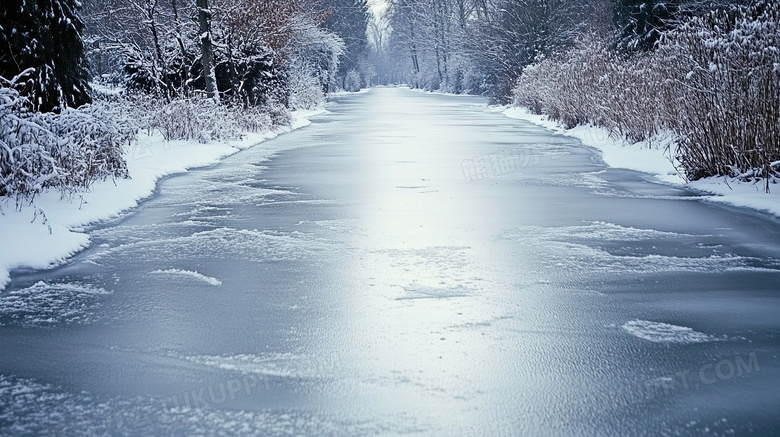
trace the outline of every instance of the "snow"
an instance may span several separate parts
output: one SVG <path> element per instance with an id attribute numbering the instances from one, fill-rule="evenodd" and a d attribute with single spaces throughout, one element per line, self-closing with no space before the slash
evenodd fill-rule
<path id="1" fill-rule="evenodd" d="M 110 294 L 106 290 L 89 285 L 76 282 L 72 283 L 49 283 L 40 281 L 29 287 L 11 292 L 0 296 L 0 327 L 10 322 L 22 324 L 24 326 L 45 326 L 57 323 L 88 323 L 94 321 L 95 317 L 94 313 L 95 299 L 97 295 Z"/>
<path id="2" fill-rule="evenodd" d="M 774 185 L 770 183 L 770 193 L 764 193 L 765 185 L 761 183 L 755 184 L 730 178 L 714 177 L 691 182 L 687 182 L 675 167 L 677 163 L 670 158 L 674 153 L 673 137 L 669 134 L 659 136 L 650 141 L 633 143 L 611 134 L 608 130 L 593 125 L 581 125 L 569 130 L 545 116 L 531 113 L 527 108 L 517 107 L 500 107 L 495 109 L 501 111 L 508 117 L 527 121 L 554 131 L 560 134 L 577 138 L 585 145 L 599 150 L 605 163 L 610 167 L 633 170 L 654 175 L 659 182 L 677 186 L 685 186 L 713 195 L 703 198 L 707 201 L 722 203 L 767 212 L 780 218 L 780 187 L 773 189 Z"/>
<path id="3" fill-rule="evenodd" d="M 0 375 L 0 405 L 5 406 L 0 411 L 0 423 L 13 425 L 3 428 L 13 430 L 12 435 L 200 435 L 227 436 L 250 435 L 336 435 L 336 429 L 343 435 L 378 435 L 384 427 L 378 423 L 364 423 L 347 427 L 324 414 L 312 413 L 288 409 L 258 412 L 210 407 L 222 405 L 227 401 L 223 394 L 233 387 L 224 382 L 202 387 L 200 401 L 195 401 L 196 390 L 184 391 L 169 397 L 131 397 L 127 396 L 99 397 L 89 392 L 69 393 L 62 386 L 45 383 L 37 380 Z M 232 380 L 240 383 L 238 395 L 266 396 L 271 387 L 269 382 L 291 384 L 293 380 L 283 377 L 266 380 L 245 377 Z"/>
<path id="4" fill-rule="evenodd" d="M 90 82 L 90 86 L 94 92 L 95 91 L 104 95 L 119 96 L 125 91 L 124 86 L 113 86 L 100 83 L 96 82 Z"/>
<path id="5" fill-rule="evenodd" d="M 749 208 L 769 213 L 774 215 L 780 217 L 780 187 L 775 184 L 770 184 L 770 193 L 765 193 L 765 180 L 756 184 L 740 181 L 732 178 L 712 177 L 689 183 L 689 186 L 695 189 L 715 194 L 717 195 L 708 199 L 710 200 L 727 204 L 734 206 Z"/>
<path id="6" fill-rule="evenodd" d="M 165 270 L 155 270 L 150 272 L 150 274 L 155 275 L 159 275 L 179 277 L 186 277 L 201 281 L 213 286 L 219 286 L 223 283 L 218 279 L 213 277 L 207 276 L 195 271 L 176 269 L 167 269 Z"/>
<path id="7" fill-rule="evenodd" d="M 641 320 L 633 320 L 624 324 L 622 328 L 630 334 L 642 339 L 656 343 L 667 343 L 686 344 L 710 342 L 720 340 L 719 338 L 693 330 L 692 328 L 657 322 Z"/>
<path id="8" fill-rule="evenodd" d="M 328 92 L 328 99 L 330 99 L 344 97 L 357 94 L 363 94 L 367 93 L 371 91 L 371 88 L 364 88 L 358 91 L 336 91 Z"/>
<path id="9" fill-rule="evenodd" d="M 167 142 L 158 134 L 151 136 L 142 134 L 126 153 L 127 165 L 132 179 L 101 182 L 94 183 L 88 192 L 78 194 L 70 199 L 61 199 L 60 194 L 56 192 L 43 193 L 35 199 L 34 205 L 23 205 L 19 211 L 8 201 L 0 203 L 0 240 L 3 244 L 0 254 L 0 291 L 10 282 L 10 272 L 15 269 L 44 269 L 60 263 L 89 245 L 90 238 L 81 228 L 91 223 L 113 218 L 138 205 L 139 201 L 152 195 L 159 179 L 169 175 L 186 172 L 190 169 L 215 164 L 222 159 L 243 149 L 255 146 L 278 135 L 310 124 L 309 117 L 319 114 L 322 110 L 295 112 L 292 126 L 265 133 L 248 133 L 242 141 L 202 144 L 195 141 L 175 141 Z M 267 156 L 271 156 L 275 151 L 272 146 L 267 146 Z"/>
<path id="10" fill-rule="evenodd" d="M 265 353 L 263 354 L 245 354 L 221 356 L 189 356 L 184 359 L 201 365 L 231 371 L 238 372 L 243 375 L 253 374 L 285 378 L 288 384 L 294 379 L 332 377 L 342 365 L 340 357 L 336 356 L 329 357 L 297 355 L 290 353 Z"/>

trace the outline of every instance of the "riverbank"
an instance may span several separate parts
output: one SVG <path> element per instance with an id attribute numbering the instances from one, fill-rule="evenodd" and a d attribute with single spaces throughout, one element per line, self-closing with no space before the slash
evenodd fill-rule
<path id="1" fill-rule="evenodd" d="M 165 141 L 159 133 L 153 135 L 141 134 L 127 152 L 126 157 L 131 179 L 109 180 L 93 184 L 87 192 L 78 193 L 64 200 L 58 192 L 47 192 L 36 197 L 33 203 L 17 206 L 9 200 L 0 201 L 0 239 L 4 246 L 0 253 L 0 291 L 10 282 L 10 272 L 17 269 L 40 269 L 52 267 L 63 262 L 89 245 L 91 239 L 82 229 L 88 224 L 117 217 L 124 212 L 135 207 L 144 199 L 153 194 L 161 178 L 200 167 L 216 164 L 226 157 L 250 147 L 261 147 L 268 140 L 310 124 L 309 118 L 319 114 L 325 110 L 293 113 L 293 121 L 290 126 L 263 133 L 248 133 L 239 141 L 200 143 L 196 141 Z M 267 146 L 267 158 L 278 152 L 271 146 Z"/>
<path id="2" fill-rule="evenodd" d="M 651 174 L 660 182 L 676 186 L 686 186 L 712 195 L 705 200 L 766 212 L 780 218 L 780 186 L 775 189 L 770 183 L 770 193 L 765 192 L 765 181 L 760 183 L 749 183 L 734 178 L 714 177 L 688 182 L 678 170 L 679 166 L 675 159 L 674 143 L 672 135 L 662 135 L 647 141 L 634 143 L 615 136 L 605 129 L 590 125 L 568 129 L 545 116 L 531 113 L 528 109 L 520 107 L 502 107 L 497 109 L 510 118 L 524 120 L 542 126 L 559 134 L 577 138 L 586 146 L 595 148 L 600 151 L 604 162 L 610 167 L 627 169 Z"/>

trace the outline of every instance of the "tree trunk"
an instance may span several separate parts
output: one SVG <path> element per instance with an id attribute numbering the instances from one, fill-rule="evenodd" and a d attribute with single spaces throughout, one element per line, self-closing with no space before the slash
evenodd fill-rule
<path id="1" fill-rule="evenodd" d="M 196 4 L 198 9 L 198 17 L 201 35 L 201 47 L 203 75 L 205 80 L 206 90 L 207 96 L 219 102 L 219 96 L 216 84 L 216 80 L 214 68 L 214 59 L 210 28 L 211 22 L 211 12 L 208 5 L 208 0 L 196 0 Z"/>

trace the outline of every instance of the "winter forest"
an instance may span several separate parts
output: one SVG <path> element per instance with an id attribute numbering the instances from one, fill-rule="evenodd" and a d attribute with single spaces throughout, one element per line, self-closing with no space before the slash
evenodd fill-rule
<path id="1" fill-rule="evenodd" d="M 780 172 L 780 3 L 772 0 L 717 1 L 697 0 L 580 0 L 376 0 L 370 4 L 365 0 L 9 0 L 0 6 L 0 195 L 23 204 L 49 188 L 66 193 L 88 189 L 95 180 L 129 177 L 123 152 L 140 132 L 159 133 L 166 140 L 225 140 L 291 123 L 290 111 L 319 108 L 330 93 L 398 83 L 430 91 L 485 95 L 495 104 L 521 105 L 571 127 L 589 122 L 633 141 L 650 140 L 659 135 L 674 135 L 680 170 L 690 181 L 718 174 L 765 183 L 767 191 Z"/>
<path id="2" fill-rule="evenodd" d="M 780 436 L 780 0 L 0 0 L 0 436 L 419 436 Z"/>

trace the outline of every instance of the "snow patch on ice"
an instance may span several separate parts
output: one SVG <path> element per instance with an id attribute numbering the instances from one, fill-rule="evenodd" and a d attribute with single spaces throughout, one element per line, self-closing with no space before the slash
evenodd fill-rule
<path id="1" fill-rule="evenodd" d="M 600 221 L 593 221 L 583 225 L 552 227 L 526 227 L 521 230 L 513 230 L 506 235 L 507 238 L 519 238 L 525 235 L 532 234 L 542 239 L 560 239 L 566 241 L 573 239 L 580 239 L 598 241 L 636 241 L 679 238 L 684 237 L 705 237 L 709 235 L 695 235 L 663 231 L 652 229 L 642 229 L 624 226 L 612 223 Z"/>
<path id="2" fill-rule="evenodd" d="M 684 272 L 707 273 L 738 271 L 778 271 L 773 269 L 758 267 L 751 265 L 752 259 L 731 254 L 715 255 L 700 257 L 686 257 L 649 254 L 640 256 L 622 255 L 613 254 L 603 249 L 591 247 L 579 244 L 557 242 L 548 248 L 551 254 L 550 265 L 568 272 L 575 272 L 587 274 L 644 274 L 670 272 Z M 588 266 L 587 270 L 583 270 L 583 266 Z"/>
<path id="3" fill-rule="evenodd" d="M 76 323 L 81 324 L 94 322 L 97 296 L 109 294 L 106 290 L 86 284 L 76 283 L 56 283 L 50 284 L 40 281 L 29 287 L 0 294 L 0 325 L 17 324 L 24 326 L 49 326 L 59 323 Z"/>
<path id="4" fill-rule="evenodd" d="M 483 279 L 471 276 L 475 269 L 473 265 L 475 261 L 470 247 L 460 246 L 431 246 L 415 249 L 384 249 L 371 252 L 370 269 L 380 268 L 383 272 L 381 276 L 387 281 L 383 285 L 392 291 L 388 298 L 397 300 L 414 299 L 433 299 L 465 296 L 481 290 Z"/>
<path id="5" fill-rule="evenodd" d="M 447 287 L 435 287 L 415 286 L 409 286 L 401 287 L 405 294 L 402 296 L 396 298 L 396 300 L 434 299 L 444 299 L 456 297 L 464 297 L 470 294 L 465 288 L 459 287 L 445 288 Z"/>
<path id="6" fill-rule="evenodd" d="M 117 246 L 90 255 L 89 259 L 95 261 L 103 260 L 107 255 L 122 254 L 114 259 L 156 260 L 165 261 L 196 258 L 243 259 L 257 262 L 298 260 L 307 256 L 332 248 L 330 242 L 299 232 L 288 233 L 269 231 L 245 230 L 229 228 L 219 228 L 211 230 L 198 232 L 188 236 L 146 240 Z"/>
<path id="7" fill-rule="evenodd" d="M 212 277 L 203 275 L 197 272 L 188 270 L 174 269 L 168 269 L 166 270 L 155 270 L 150 272 L 150 274 L 157 275 L 165 275 L 170 276 L 187 277 L 192 278 L 196 280 L 201 281 L 213 286 L 219 286 L 223 284 L 219 279 Z"/>
<path id="8" fill-rule="evenodd" d="M 643 320 L 632 320 L 624 324 L 622 328 L 630 334 L 642 339 L 656 343 L 664 343 L 687 344 L 711 342 L 723 339 L 696 331 L 691 328 L 658 322 L 647 321 Z"/>
<path id="9" fill-rule="evenodd" d="M 69 393 L 61 387 L 14 376 L 0 375 L 0 435 L 30 436 L 43 435 L 123 435 L 130 436 L 143 435 L 278 436 L 323 435 L 382 435 L 391 430 L 409 434 L 409 423 L 381 417 L 376 420 L 346 421 L 321 413 L 278 408 L 272 410 L 254 411 L 219 408 L 226 402 L 222 396 L 228 390 L 226 382 L 207 387 L 200 402 L 193 401 L 191 395 L 193 387 L 184 392 L 170 394 L 159 398 L 117 396 L 113 397 L 99 397 L 87 392 Z M 265 388 L 259 385 L 250 389 L 253 396 Z M 246 393 L 243 386 L 240 394 Z"/>
<path id="10" fill-rule="evenodd" d="M 195 356 L 183 357 L 187 360 L 201 365 L 244 374 L 254 374 L 272 376 L 293 379 L 316 379 L 335 376 L 334 375 L 340 364 L 338 360 L 284 353 L 267 353 L 263 354 L 245 354 L 218 356 Z"/>
<path id="11" fill-rule="evenodd" d="M 558 275 L 627 274 L 642 274 L 666 272 L 705 272 L 709 273 L 735 271 L 779 271 L 780 260 L 770 258 L 762 259 L 721 252 L 717 246 L 693 246 L 691 242 L 713 237 L 709 235 L 694 235 L 649 229 L 641 229 L 598 221 L 582 225 L 551 227 L 528 226 L 509 230 L 497 237 L 513 240 L 537 247 L 534 252 L 541 268 L 555 268 Z M 663 244 L 656 243 L 663 240 Z"/>

